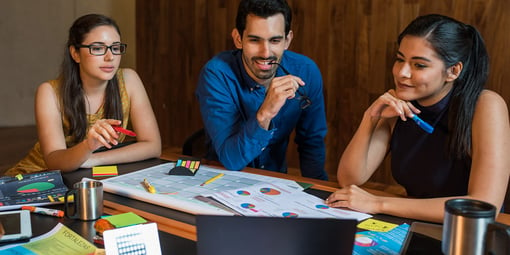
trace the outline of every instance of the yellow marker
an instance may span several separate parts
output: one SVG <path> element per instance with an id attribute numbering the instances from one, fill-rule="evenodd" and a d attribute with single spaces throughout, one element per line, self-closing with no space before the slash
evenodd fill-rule
<path id="1" fill-rule="evenodd" d="M 51 202 L 55 202 L 54 198 L 50 195 L 47 196 L 50 201 Z"/>
<path id="2" fill-rule="evenodd" d="M 155 187 L 148 182 L 147 179 L 144 179 L 143 182 L 143 184 L 148 191 L 148 192 L 152 193 L 156 193 L 156 191 Z"/>
<path id="3" fill-rule="evenodd" d="M 68 196 L 68 200 L 66 201 L 70 202 L 74 202 L 74 195 L 70 195 L 72 196 Z M 65 198 L 64 196 L 62 197 L 58 197 L 59 202 L 65 202 Z"/>
<path id="4" fill-rule="evenodd" d="M 221 173 L 207 180 L 200 185 L 201 186 L 203 186 L 211 183 L 217 179 L 223 176 L 225 174 Z"/>
<path id="5" fill-rule="evenodd" d="M 15 177 L 19 180 L 23 180 L 23 175 L 21 174 L 17 174 Z"/>

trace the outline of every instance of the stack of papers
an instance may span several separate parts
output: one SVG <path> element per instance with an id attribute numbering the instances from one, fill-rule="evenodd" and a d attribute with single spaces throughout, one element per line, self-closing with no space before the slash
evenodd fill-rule
<path id="1" fill-rule="evenodd" d="M 97 166 L 92 168 L 92 177 L 96 178 L 101 177 L 106 177 L 117 176 L 118 174 L 117 166 Z"/>
<path id="2" fill-rule="evenodd" d="M 353 211 L 330 207 L 326 205 L 322 199 L 304 192 L 300 189 L 286 185 L 286 183 L 280 183 L 261 183 L 251 186 L 208 194 L 202 194 L 206 197 L 210 197 L 219 202 L 225 205 L 242 215 L 249 216 L 265 216 L 295 218 L 328 218 L 355 219 L 359 221 L 372 217 L 371 215 Z"/>

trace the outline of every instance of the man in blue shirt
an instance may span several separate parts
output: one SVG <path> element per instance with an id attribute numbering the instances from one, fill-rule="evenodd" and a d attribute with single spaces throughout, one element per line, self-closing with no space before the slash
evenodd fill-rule
<path id="1" fill-rule="evenodd" d="M 209 61 L 201 71 L 196 92 L 199 102 L 206 133 L 211 139 L 211 149 L 209 159 L 218 160 L 229 170 L 240 170 L 247 166 L 287 173 L 286 153 L 290 135 L 295 128 L 295 141 L 298 148 L 302 176 L 327 180 L 327 175 L 324 169 L 325 153 L 324 139 L 327 132 L 321 74 L 317 66 L 310 58 L 287 50 L 293 37 L 290 27 L 291 21 L 291 11 L 285 0 L 241 0 L 236 19 L 236 27 L 231 33 L 237 50 L 222 52 Z"/>

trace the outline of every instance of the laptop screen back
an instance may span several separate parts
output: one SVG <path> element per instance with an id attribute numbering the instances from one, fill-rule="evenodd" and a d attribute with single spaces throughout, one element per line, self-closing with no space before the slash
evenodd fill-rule
<path id="1" fill-rule="evenodd" d="M 331 254 L 340 255 L 351 255 L 358 221 L 351 219 L 327 219 L 264 217 L 231 216 L 197 215 L 196 219 L 197 233 L 197 255 L 236 255 L 240 254 L 247 255 L 255 254 L 295 255 L 314 255 L 318 254 L 325 255 Z"/>

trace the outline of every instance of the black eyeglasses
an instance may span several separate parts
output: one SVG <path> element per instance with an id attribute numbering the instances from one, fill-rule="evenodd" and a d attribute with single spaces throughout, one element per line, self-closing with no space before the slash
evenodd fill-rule
<path id="1" fill-rule="evenodd" d="M 298 87 L 298 90 L 296 90 L 296 93 L 300 96 L 295 98 L 298 100 L 300 100 L 300 105 L 301 109 L 305 109 L 311 105 L 312 103 L 312 102 L 308 96 L 300 91 Z M 281 68 L 283 72 L 287 75 L 290 75 L 290 72 L 286 69 L 280 64 L 276 62 L 270 62 L 271 65 L 276 65 Z"/>
<path id="2" fill-rule="evenodd" d="M 123 43 L 116 43 L 109 46 L 102 44 L 81 45 L 77 45 L 77 48 L 88 48 L 91 55 L 100 56 L 105 55 L 109 48 L 113 55 L 121 55 L 125 53 L 126 52 L 127 44 Z"/>

